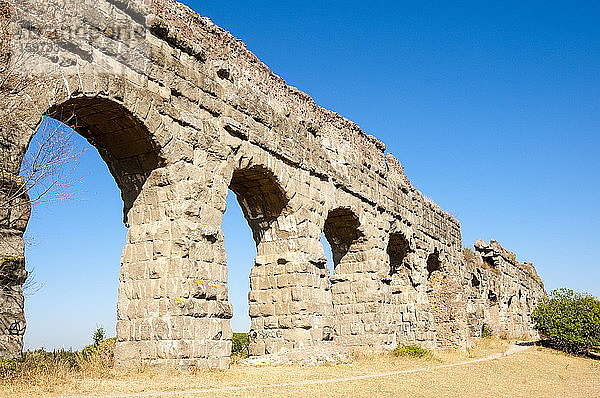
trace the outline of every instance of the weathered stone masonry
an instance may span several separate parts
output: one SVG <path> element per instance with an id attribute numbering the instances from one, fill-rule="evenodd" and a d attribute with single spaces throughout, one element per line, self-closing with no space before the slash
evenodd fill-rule
<path id="1" fill-rule="evenodd" d="M 0 104 L 1 195 L 9 189 L 31 138 L 45 114 L 70 125 L 98 149 L 122 192 L 128 236 L 123 252 L 119 288 L 116 364 L 127 368 L 140 363 L 227 368 L 231 346 L 231 306 L 227 297 L 227 269 L 221 224 L 229 189 L 237 195 L 259 251 L 250 275 L 251 353 L 256 355 L 322 344 L 387 350 L 399 343 L 416 343 L 433 348 L 466 346 L 485 324 L 499 332 L 531 334 L 528 311 L 544 290 L 532 274 L 509 269 L 517 266 L 494 245 L 492 259 L 516 288 L 503 288 L 505 280 L 463 258 L 459 223 L 411 186 L 400 164 L 379 141 L 336 113 L 318 107 L 309 96 L 285 84 L 229 33 L 174 0 L 73 0 L 0 2 L 11 14 L 2 13 L 2 60 L 3 92 Z M 2 262 L 11 270 L 12 282 L 0 290 L 0 354 L 20 355 L 24 325 L 21 286 L 26 275 L 22 237 L 29 216 L 28 209 L 0 209 Z M 323 231 L 331 245 L 336 266 L 330 279 L 320 239 Z M 502 303 L 509 296 L 511 310 L 495 309 L 485 298 L 485 290 L 493 291 Z M 471 273 L 480 280 L 480 290 L 471 285 Z"/>
<path id="2" fill-rule="evenodd" d="M 479 239 L 475 244 L 475 252 L 465 249 L 464 253 L 466 268 L 464 285 L 467 296 L 467 316 L 471 336 L 480 336 L 484 328 L 496 335 L 528 339 L 537 337 L 530 316 L 538 301 L 545 296 L 544 286 L 535 269 L 531 263 L 518 263 L 515 254 L 501 247 L 499 243 L 493 240 L 489 244 Z"/>

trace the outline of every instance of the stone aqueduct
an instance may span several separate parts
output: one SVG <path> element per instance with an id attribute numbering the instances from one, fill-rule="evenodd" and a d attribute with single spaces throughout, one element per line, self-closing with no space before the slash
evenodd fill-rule
<path id="1" fill-rule="evenodd" d="M 528 314 L 545 291 L 531 264 L 519 264 L 514 256 L 496 243 L 477 242 L 476 251 L 463 255 L 459 223 L 412 187 L 396 157 L 385 153 L 385 145 L 339 114 L 318 107 L 309 96 L 286 84 L 230 34 L 174 0 L 0 0 L 2 46 L 0 55 L 2 93 L 0 112 L 1 196 L 15 187 L 22 157 L 44 114 L 70 125 L 98 149 L 121 190 L 128 233 L 120 270 L 117 329 L 116 364 L 125 367 L 147 364 L 226 368 L 230 361 L 232 308 L 228 300 L 227 269 L 221 224 L 229 188 L 235 192 L 251 228 L 258 252 L 250 277 L 251 355 L 324 344 L 375 349 L 391 348 L 399 343 L 416 343 L 432 348 L 463 347 L 485 327 L 510 335 L 534 335 Z M 25 323 L 21 285 L 26 279 L 23 238 L 29 215 L 27 208 L 0 208 L 2 279 L 0 291 L 0 355 L 20 356 Z M 323 230 L 332 247 L 335 267 L 330 279 L 320 239 Z"/>

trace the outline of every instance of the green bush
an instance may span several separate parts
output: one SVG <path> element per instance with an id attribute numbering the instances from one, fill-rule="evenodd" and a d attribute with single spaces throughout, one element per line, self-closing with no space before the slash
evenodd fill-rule
<path id="1" fill-rule="evenodd" d="M 493 332 L 491 328 L 490 328 L 486 325 L 485 324 L 482 328 L 481 337 L 484 338 L 490 338 L 493 336 Z"/>
<path id="2" fill-rule="evenodd" d="M 233 333 L 232 344 L 233 342 L 232 349 L 232 354 L 247 357 L 249 353 L 249 340 L 248 333 Z"/>
<path id="3" fill-rule="evenodd" d="M 569 352 L 584 352 L 594 346 L 600 346 L 600 300 L 586 293 L 578 293 L 565 288 L 551 291 L 548 298 L 539 303 L 532 313 L 532 317 L 536 328 L 542 336 L 547 336 L 553 346 Z"/>
<path id="4" fill-rule="evenodd" d="M 81 354 L 84 358 L 88 357 L 93 356 L 99 353 L 111 353 L 114 351 L 114 347 L 116 343 L 116 337 L 109 338 L 98 342 L 91 345 L 86 346 L 82 349 Z M 113 355 L 115 354 L 110 354 Z"/>
<path id="5" fill-rule="evenodd" d="M 116 338 L 105 339 L 106 333 L 105 329 L 103 327 L 99 327 L 92 333 L 92 338 L 93 344 L 86 346 L 82 349 L 81 353 L 84 357 L 88 357 L 95 354 L 99 351 L 106 350 L 106 347 L 110 346 L 113 350 L 116 340 Z"/>
<path id="6" fill-rule="evenodd" d="M 97 346 L 99 343 L 105 339 L 105 329 L 102 327 L 98 327 L 92 336 L 93 342 L 93 344 Z"/>
<path id="7" fill-rule="evenodd" d="M 392 352 L 393 355 L 399 357 L 405 357 L 418 358 L 429 359 L 433 358 L 433 354 L 429 350 L 422 347 L 418 345 L 402 345 L 397 346 Z"/>

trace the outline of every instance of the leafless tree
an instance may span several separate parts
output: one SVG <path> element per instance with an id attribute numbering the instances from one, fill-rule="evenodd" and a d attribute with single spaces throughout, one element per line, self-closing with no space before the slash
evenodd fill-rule
<path id="1" fill-rule="evenodd" d="M 64 124 L 49 118 L 44 118 L 28 147 L 17 175 L 0 167 L 0 214 L 1 228 L 6 230 L 19 229 L 28 218 L 32 207 L 45 203 L 70 199 L 76 195 L 74 188 L 80 184 L 81 179 L 74 176 L 74 171 L 83 152 L 76 144 L 73 130 Z M 34 54 L 23 51 L 11 55 L 10 34 L 10 5 L 5 1 L 0 0 L 0 119 L 4 122 L 18 124 L 18 120 L 13 120 L 18 109 L 22 105 L 20 99 L 32 81 L 27 72 L 28 65 L 32 63 Z M 24 281 L 23 290 L 30 295 L 41 286 L 31 276 L 27 277 L 27 273 L 18 271 L 22 266 L 23 258 L 6 257 L 0 263 L 0 288 L 19 285 Z M 63 115 L 67 124 L 76 125 L 74 116 Z M 11 245 L 10 241 L 1 244 Z M 8 250 L 16 253 L 20 250 Z"/>
<path id="2" fill-rule="evenodd" d="M 9 215 L 7 222 L 17 223 L 28 216 L 31 208 L 40 204 L 71 199 L 77 196 L 75 189 L 81 182 L 81 178 L 74 175 L 80 156 L 84 151 L 77 146 L 74 140 L 74 132 L 64 124 L 45 118 L 32 140 L 24 157 L 18 177 L 1 171 L 4 175 L 0 179 L 0 192 L 5 193 L 0 198 L 0 212 Z M 40 289 L 40 284 L 35 281 L 30 274 L 23 287 L 26 294 L 31 294 Z M 0 266 L 0 281 L 9 279 L 3 277 L 14 271 Z M 11 268 L 12 261 L 2 263 Z"/>
<path id="3" fill-rule="evenodd" d="M 75 195 L 73 188 L 79 184 L 80 179 L 74 177 L 73 173 L 80 157 L 84 151 L 75 144 L 73 130 L 63 124 L 45 117 L 29 146 L 21 165 L 19 176 L 4 178 L 12 181 L 8 183 L 12 187 L 3 187 L 8 194 L 0 203 L 0 210 L 7 210 L 33 204 L 63 200 L 71 198 Z"/>

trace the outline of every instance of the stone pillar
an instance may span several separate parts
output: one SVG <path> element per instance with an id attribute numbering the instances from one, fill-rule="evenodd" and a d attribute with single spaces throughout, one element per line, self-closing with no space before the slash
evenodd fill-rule
<path id="1" fill-rule="evenodd" d="M 257 248 L 257 256 L 250 274 L 249 310 L 251 319 L 250 338 L 250 355 L 259 355 L 277 353 L 284 349 L 292 349 L 315 345 L 332 338 L 330 294 L 328 288 L 326 261 L 319 240 L 320 230 L 318 226 L 319 219 L 317 215 L 318 201 L 311 198 L 309 184 L 303 176 L 290 177 L 286 174 L 285 166 L 262 154 L 254 154 L 255 158 L 233 172 L 230 187 L 235 193 L 253 233 Z M 320 194 L 313 189 L 312 195 Z"/>
<path id="2" fill-rule="evenodd" d="M 388 290 L 383 281 L 389 268 L 389 264 L 385 246 L 387 241 L 386 232 L 379 228 L 377 217 L 370 215 L 363 215 L 364 223 L 361 227 L 361 236 L 353 241 L 350 245 L 347 253 L 340 257 L 335 255 L 341 245 L 333 243 L 339 248 L 334 250 L 334 262 L 336 266 L 331 280 L 331 284 L 336 330 L 336 342 L 342 345 L 378 349 L 389 348 L 395 339 L 392 327 L 393 317 L 389 300 Z M 348 231 L 349 224 L 341 224 L 342 230 Z M 326 227 L 326 231 L 331 228 Z"/>
<path id="3" fill-rule="evenodd" d="M 232 309 L 227 296 L 227 275 L 222 235 L 219 231 L 221 213 L 211 200 L 210 171 L 184 162 L 153 171 L 128 215 L 129 230 L 127 244 L 124 250 L 119 289 L 117 332 L 118 340 L 115 353 L 117 367 L 129 367 L 142 363 L 163 366 L 196 366 L 221 369 L 228 368 L 232 334 L 229 323 Z"/>
<path id="4" fill-rule="evenodd" d="M 465 305 L 466 301 L 463 290 L 460 269 L 462 260 L 456 257 L 455 251 L 444 248 L 444 250 L 436 248 L 428 254 L 425 265 L 428 272 L 427 289 L 431 314 L 433 321 L 432 327 L 435 332 L 435 348 L 466 348 L 468 331 Z"/>
<path id="5" fill-rule="evenodd" d="M 433 334 L 426 333 L 430 320 L 427 295 L 425 291 L 426 278 L 424 261 L 419 257 L 413 237 L 413 232 L 405 227 L 399 229 L 396 225 L 392 230 L 387 243 L 387 253 L 389 261 L 389 269 L 384 281 L 389 287 L 389 300 L 391 307 L 389 311 L 391 319 L 390 323 L 394 333 L 393 346 L 400 344 L 406 345 L 411 344 L 419 344 L 424 346 L 433 347 Z M 405 224 L 395 223 L 399 225 Z"/>
<path id="6" fill-rule="evenodd" d="M 0 357 L 15 358 L 20 357 L 23 345 L 23 339 L 26 325 L 24 311 L 24 303 L 23 286 L 27 278 L 27 273 L 25 269 L 24 244 L 23 237 L 30 215 L 30 201 L 23 178 L 19 177 L 19 173 L 21 158 L 27 143 L 27 138 L 31 136 L 32 127 L 23 122 L 18 121 L 14 116 L 6 113 L 9 109 L 3 101 L 8 98 L 2 95 L 0 99 Z"/>
<path id="7" fill-rule="evenodd" d="M 23 337 L 26 325 L 24 311 L 23 285 L 26 281 L 27 275 L 25 264 L 23 234 L 25 230 L 30 213 L 29 197 L 23 187 L 23 180 L 3 168 L 0 172 L 0 357 L 11 358 L 20 357 L 23 345 Z"/>
<path id="8" fill-rule="evenodd" d="M 22 130 L 10 125 L 8 113 L 12 110 L 7 105 L 10 89 L 7 84 L 9 75 L 9 68 L 11 53 L 11 41 L 9 35 L 9 23 L 11 16 L 11 6 L 6 2 L 0 1 L 0 79 L 3 83 L 0 87 L 0 268 L 0 357 L 15 358 L 21 355 L 25 327 L 24 302 L 22 286 L 26 279 L 27 275 L 25 268 L 23 234 L 30 214 L 29 201 L 27 196 L 23 189 L 22 180 L 18 178 L 19 166 L 19 148 L 15 143 L 15 133 Z"/>
<path id="9" fill-rule="evenodd" d="M 323 341 L 330 341 L 333 337 L 331 321 L 331 304 L 328 283 L 328 272 L 322 250 L 318 251 L 321 242 L 315 237 L 302 238 L 298 236 L 296 216 L 292 214 L 279 218 L 273 228 L 270 241 L 261 243 L 258 247 L 259 253 L 251 273 L 250 314 L 252 322 L 250 335 L 251 339 L 250 351 L 251 355 L 258 355 L 276 353 L 283 349 L 292 349 L 315 345 Z"/>

